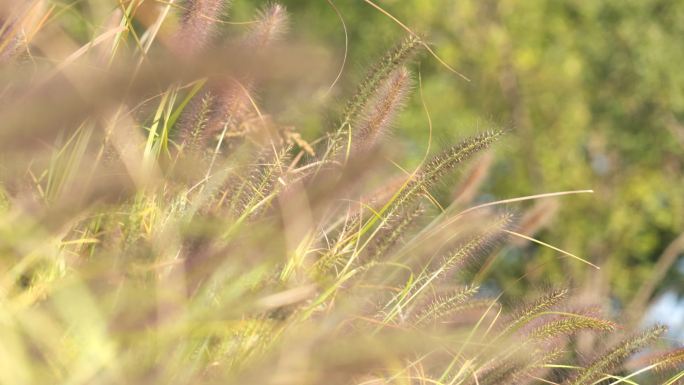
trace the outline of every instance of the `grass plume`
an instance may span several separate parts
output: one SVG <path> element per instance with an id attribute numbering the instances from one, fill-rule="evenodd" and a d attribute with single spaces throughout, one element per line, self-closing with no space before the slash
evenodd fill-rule
<path id="1" fill-rule="evenodd" d="M 276 3 L 271 3 L 258 11 L 257 16 L 257 20 L 250 28 L 243 40 L 246 45 L 252 47 L 264 47 L 272 43 L 281 39 L 286 34 L 288 27 L 288 15 L 286 9 L 283 5 Z"/>
<path id="2" fill-rule="evenodd" d="M 397 112 L 401 109 L 405 102 L 411 87 L 411 80 L 409 71 L 405 67 L 401 67 L 391 73 L 388 77 L 379 87 L 376 93 L 368 103 L 357 121 L 352 124 L 352 146 L 355 152 L 371 150 L 377 144 L 378 140 L 386 134 Z"/>
<path id="3" fill-rule="evenodd" d="M 345 146 L 349 136 L 352 122 L 358 118 L 360 113 L 367 105 L 369 101 L 379 89 L 382 82 L 388 78 L 390 74 L 411 58 L 418 51 L 421 41 L 418 37 L 411 35 L 380 59 L 380 60 L 369 72 L 359 85 L 356 92 L 348 101 L 340 119 L 339 127 L 331 134 L 327 146 L 326 159 L 333 158 L 338 155 L 341 150 L 346 147 L 346 152 L 351 151 L 350 144 Z"/>
<path id="4" fill-rule="evenodd" d="M 185 57 L 190 57 L 205 49 L 216 35 L 218 22 L 223 12 L 227 10 L 229 4 L 229 0 L 186 0 L 183 5 L 184 9 L 181 18 L 179 27 L 174 38 L 174 50 L 178 53 Z"/>
<path id="5" fill-rule="evenodd" d="M 666 328 L 662 326 L 655 326 L 623 341 L 613 348 L 600 356 L 585 368 L 580 370 L 578 374 L 563 383 L 566 385 L 579 385 L 588 384 L 599 379 L 605 378 L 606 374 L 620 365 L 625 359 L 649 345 L 665 332 Z"/>

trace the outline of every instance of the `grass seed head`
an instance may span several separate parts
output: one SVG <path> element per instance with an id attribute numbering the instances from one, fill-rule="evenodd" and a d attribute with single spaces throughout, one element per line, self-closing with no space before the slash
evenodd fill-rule
<path id="1" fill-rule="evenodd" d="M 411 77 L 407 68 L 402 66 L 391 73 L 381 84 L 360 115 L 358 120 L 352 123 L 352 142 L 353 152 L 367 151 L 375 147 L 380 139 L 387 134 L 394 119 L 397 113 L 401 110 L 405 103 L 411 88 Z"/>
<path id="2" fill-rule="evenodd" d="M 289 19 L 287 11 L 283 5 L 276 3 L 272 3 L 258 11 L 256 21 L 247 33 L 243 38 L 243 43 L 249 47 L 258 48 L 262 48 L 281 39 L 287 31 L 288 27 Z"/>
<path id="3" fill-rule="evenodd" d="M 217 31 L 217 27 L 223 12 L 229 7 L 229 1 L 225 0 L 187 0 L 184 5 L 185 8 L 182 14 L 179 27 L 174 38 L 173 47 L 175 52 L 184 57 L 191 57 L 205 49 L 211 42 Z"/>
<path id="4" fill-rule="evenodd" d="M 590 364 L 573 377 L 562 384 L 567 385 L 580 385 L 589 384 L 604 377 L 606 373 L 610 372 L 622 364 L 625 359 L 649 345 L 659 338 L 666 332 L 667 328 L 661 325 L 658 325 L 646 330 L 641 333 L 626 339 L 607 352 L 599 356 Z"/>

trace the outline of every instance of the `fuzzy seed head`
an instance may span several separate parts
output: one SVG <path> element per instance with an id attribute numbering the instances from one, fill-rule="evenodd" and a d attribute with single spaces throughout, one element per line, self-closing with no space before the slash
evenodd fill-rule
<path id="1" fill-rule="evenodd" d="M 684 366 L 684 348 L 679 348 L 660 355 L 660 356 L 651 361 L 657 365 L 656 370 L 660 371 L 664 371 L 669 369 L 676 368 Z"/>
<path id="2" fill-rule="evenodd" d="M 647 330 L 635 336 L 625 340 L 609 351 L 598 358 L 574 377 L 563 383 L 566 385 L 576 385 L 591 384 L 596 380 L 601 378 L 608 372 L 621 365 L 623 361 L 633 354 L 641 350 L 652 343 L 663 334 L 668 328 L 658 325 Z"/>
<path id="3" fill-rule="evenodd" d="M 534 317 L 558 304 L 566 298 L 568 293 L 568 289 L 558 289 L 537 299 L 536 301 L 524 306 L 517 311 L 510 322 L 509 321 L 502 334 L 507 334 L 516 330 L 531 321 Z"/>
<path id="4" fill-rule="evenodd" d="M 400 240 L 403 235 L 425 211 L 419 203 L 413 207 L 396 214 L 388 220 L 379 234 L 374 240 L 368 254 L 370 260 L 378 260 L 387 257 L 387 252 L 391 250 L 394 245 Z"/>
<path id="5" fill-rule="evenodd" d="M 439 276 L 444 277 L 450 272 L 486 255 L 506 237 L 502 230 L 509 228 L 513 220 L 513 215 L 510 213 L 503 213 L 503 214 L 487 222 L 483 226 L 475 235 L 471 236 L 465 241 L 459 244 L 457 248 L 452 248 L 451 252 L 445 257 L 440 259 L 439 266 L 440 271 Z"/>
<path id="6" fill-rule="evenodd" d="M 354 148 L 354 152 L 361 152 L 369 150 L 375 146 L 380 138 L 386 135 L 397 113 L 401 110 L 405 103 L 411 88 L 411 79 L 409 71 L 405 67 L 401 67 L 391 73 L 387 79 L 383 81 L 377 91 L 366 106 L 357 123 L 352 125 L 352 129 L 354 132 L 352 142 Z"/>
<path id="7" fill-rule="evenodd" d="M 503 132 L 498 130 L 483 133 L 476 136 L 465 139 L 459 144 L 448 149 L 435 157 L 425 165 L 412 181 L 410 181 L 402 191 L 396 200 L 395 209 L 409 203 L 423 192 L 431 187 L 436 183 L 445 175 L 470 158 L 474 155 L 488 148 L 502 136 Z"/>
<path id="8" fill-rule="evenodd" d="M 275 3 L 273 3 L 260 10 L 257 15 L 257 21 L 244 38 L 244 43 L 249 47 L 260 48 L 265 47 L 275 41 L 279 40 L 287 32 L 288 24 L 288 16 L 285 6 Z"/>
<path id="9" fill-rule="evenodd" d="M 470 286 L 442 295 L 438 295 L 431 301 L 427 305 L 419 306 L 419 310 L 414 314 L 414 322 L 418 327 L 432 321 L 437 321 L 448 315 L 456 312 L 460 307 L 462 305 L 474 296 L 478 292 L 479 288 L 478 286 Z"/>
<path id="10" fill-rule="evenodd" d="M 539 339 L 548 339 L 562 335 L 569 335 L 582 330 L 613 331 L 615 328 L 615 324 L 609 321 L 597 318 L 585 316 L 577 314 L 572 315 L 555 321 L 549 322 L 535 329 L 530 335 L 532 338 Z"/>
<path id="11" fill-rule="evenodd" d="M 210 42 L 216 31 L 216 25 L 222 13 L 228 6 L 228 0 L 188 0 L 185 5 L 186 9 L 181 18 L 180 27 L 176 34 L 174 41 L 174 50 L 182 56 L 189 57 L 204 49 Z"/>
<path id="12" fill-rule="evenodd" d="M 204 145 L 209 137 L 207 128 L 214 106 L 215 100 L 215 96 L 211 91 L 206 91 L 194 98 L 188 109 L 184 113 L 179 123 L 179 130 L 181 142 L 186 150 L 192 152 L 199 151 Z"/>
<path id="13" fill-rule="evenodd" d="M 359 115 L 368 103 L 370 99 L 378 89 L 383 81 L 395 70 L 400 66 L 410 60 L 418 50 L 422 42 L 418 37 L 411 35 L 392 50 L 385 54 L 379 62 L 372 68 L 358 87 L 356 92 L 347 103 L 340 121 L 340 125 L 336 131 L 332 133 L 328 145 L 328 156 L 333 158 L 339 154 L 349 134 L 349 127 L 355 120 L 359 119 Z"/>
<path id="14" fill-rule="evenodd" d="M 460 164 L 474 155 L 486 149 L 503 135 L 503 131 L 498 130 L 483 133 L 471 138 L 469 138 L 432 159 L 425 167 L 421 177 L 427 181 L 436 181 L 445 174 L 455 168 Z"/>
<path id="15" fill-rule="evenodd" d="M 380 83 L 385 79 L 398 67 L 410 59 L 421 44 L 421 40 L 413 35 L 411 35 L 383 57 L 373 68 L 361 83 L 356 93 L 348 103 L 343 118 L 343 123 L 352 121 L 358 112 L 361 111 L 375 90 L 378 88 Z"/>
<path id="16" fill-rule="evenodd" d="M 244 122 L 252 118 L 253 107 L 250 99 L 252 92 L 250 83 L 244 84 L 238 83 L 236 80 L 219 82 L 211 88 L 216 96 L 215 110 L 207 126 L 209 133 L 214 134 L 220 133 L 225 127 L 228 137 L 241 137 L 246 135 L 248 130 L 243 125 Z"/>

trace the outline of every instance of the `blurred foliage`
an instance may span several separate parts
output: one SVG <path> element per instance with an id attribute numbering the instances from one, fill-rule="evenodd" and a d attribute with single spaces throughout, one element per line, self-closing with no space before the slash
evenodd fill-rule
<path id="1" fill-rule="evenodd" d="M 684 60 L 681 37 L 684 33 L 684 3 L 666 0 L 607 0 L 602 2 L 481 0 L 445 1 L 402 0 L 376 3 L 418 33 L 425 33 L 443 59 L 471 79 L 467 82 L 450 72 L 429 56 L 421 59 L 422 91 L 434 125 L 435 146 L 472 132 L 491 121 L 512 130 L 482 193 L 504 198 L 547 192 L 585 188 L 595 189 L 593 196 L 564 198 L 556 220 L 539 237 L 545 241 L 588 258 L 603 266 L 601 277 L 588 277 L 585 269 L 558 259 L 551 250 L 529 245 L 520 250 L 511 250 L 496 263 L 503 265 L 493 269 L 495 277 L 505 286 L 527 272 L 526 282 L 553 281 L 569 275 L 588 290 L 606 290 L 622 300 L 632 297 L 662 251 L 684 228 L 684 74 L 679 67 Z M 348 60 L 345 73 L 361 73 L 359 64 L 379 55 L 378 50 L 405 33 L 396 23 L 363 1 L 339 1 L 333 2 L 346 22 L 349 42 Z M 293 13 L 293 24 L 308 26 L 297 30 L 317 34 L 305 37 L 337 47 L 340 59 L 344 51 L 344 31 L 338 16 L 327 1 L 307 2 L 295 0 L 283 1 Z M 397 144 L 414 162 L 422 156 L 430 132 L 420 99 L 417 95 L 398 125 Z M 683 290 L 681 275 L 673 268 L 665 286 Z M 249 7 L 237 1 L 234 12 L 239 15 Z M 325 128 L 328 122 L 312 122 Z"/>

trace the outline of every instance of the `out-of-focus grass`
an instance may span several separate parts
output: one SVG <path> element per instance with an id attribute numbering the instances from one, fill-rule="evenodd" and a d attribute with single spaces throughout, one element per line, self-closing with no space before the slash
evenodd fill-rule
<path id="1" fill-rule="evenodd" d="M 229 6 L 222 0 L 91 2 L 29 1 L 2 5 L 2 78 L 6 80 L 0 96 L 0 146 L 2 159 L 0 221 L 0 383 L 7 384 L 220 384 L 368 384 L 633 383 L 652 374 L 669 385 L 678 382 L 682 352 L 653 350 L 647 362 L 627 359 L 646 346 L 653 346 L 665 329 L 658 327 L 639 332 L 617 325 L 568 289 L 556 289 L 510 306 L 479 285 L 483 272 L 510 235 L 532 242 L 541 222 L 533 210 L 519 219 L 502 205 L 586 192 L 567 191 L 475 205 L 472 200 L 484 170 L 473 166 L 456 189 L 456 199 L 448 201 L 433 195 L 436 188 L 451 189 L 450 175 L 489 148 L 504 134 L 499 128 L 483 130 L 434 155 L 428 149 L 419 165 L 405 169 L 395 162 L 389 135 L 410 91 L 423 85 L 412 73 L 413 59 L 429 46 L 412 33 L 371 67 L 335 123 L 319 139 L 303 136 L 293 124 L 267 107 L 288 105 L 284 117 L 332 102 L 326 92 L 337 71 L 322 47 L 282 40 L 289 16 L 282 5 L 268 4 L 232 35 L 220 34 Z M 537 241 L 584 269 L 598 268 L 582 257 Z"/>

